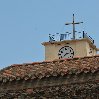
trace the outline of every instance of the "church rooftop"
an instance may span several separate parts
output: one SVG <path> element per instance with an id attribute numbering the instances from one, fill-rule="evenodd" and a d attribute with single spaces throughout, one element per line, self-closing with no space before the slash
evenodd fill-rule
<path id="1" fill-rule="evenodd" d="M 17 64 L 12 65 L 1 70 L 0 71 L 0 82 L 5 82 L 17 80 L 19 81 L 20 80 L 37 79 L 41 79 L 45 77 L 56 76 L 60 76 L 58 75 L 63 76 L 70 75 L 74 74 L 77 75 L 81 73 L 94 73 L 98 71 L 99 71 L 99 55 L 95 56 L 91 56 L 83 57 L 77 57 L 70 59 L 60 59 L 52 61 L 35 62 L 31 63 Z"/>

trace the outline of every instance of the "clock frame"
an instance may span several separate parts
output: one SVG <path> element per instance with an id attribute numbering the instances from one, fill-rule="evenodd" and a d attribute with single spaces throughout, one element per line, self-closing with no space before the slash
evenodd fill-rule
<path id="1" fill-rule="evenodd" d="M 58 55 L 59 59 L 64 58 L 73 58 L 74 54 L 74 50 L 69 46 L 65 46 L 63 47 L 59 50 Z"/>

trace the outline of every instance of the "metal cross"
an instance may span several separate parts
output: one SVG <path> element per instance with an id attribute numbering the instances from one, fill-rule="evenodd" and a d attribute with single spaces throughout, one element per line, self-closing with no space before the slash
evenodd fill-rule
<path id="1" fill-rule="evenodd" d="M 72 24 L 73 26 L 73 38 L 75 41 L 75 31 L 76 33 L 75 28 L 75 24 L 79 24 L 84 22 L 75 22 L 74 17 L 74 13 L 73 15 L 73 22 L 71 23 L 67 23 L 64 25 L 68 25 Z"/>

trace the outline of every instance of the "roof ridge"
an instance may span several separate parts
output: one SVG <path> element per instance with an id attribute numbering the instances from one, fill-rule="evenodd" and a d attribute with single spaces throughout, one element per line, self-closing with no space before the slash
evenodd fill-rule
<path id="1" fill-rule="evenodd" d="M 50 63 L 61 62 L 66 61 L 75 60 L 82 59 L 95 57 L 99 57 L 99 54 L 98 54 L 94 56 L 90 56 L 80 57 L 68 58 L 60 59 L 56 59 L 52 61 L 47 61 L 49 60 L 45 61 L 37 62 L 27 63 L 17 64 L 13 64 L 0 70 L 1 72 L 5 70 L 10 68 L 11 67 L 19 66 L 26 65 L 34 65 L 39 64 L 43 64 L 47 63 L 45 64 Z"/>

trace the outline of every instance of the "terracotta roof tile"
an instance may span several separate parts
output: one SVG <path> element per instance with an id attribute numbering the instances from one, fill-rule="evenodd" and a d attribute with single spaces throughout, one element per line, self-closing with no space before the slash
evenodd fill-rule
<path id="1" fill-rule="evenodd" d="M 37 62 L 32 63 L 16 64 L 12 65 L 6 68 L 1 70 L 0 73 L 0 81 L 6 82 L 7 81 L 17 80 L 24 79 L 24 80 L 38 78 L 40 79 L 44 77 L 55 76 L 60 75 L 64 76 L 62 75 L 73 74 L 71 73 L 76 74 L 78 74 L 82 72 L 86 73 L 90 72 L 95 73 L 93 72 L 99 71 L 99 56 L 91 56 L 93 57 L 88 57 L 76 58 L 78 57 L 71 59 L 64 59 L 51 61 Z"/>

